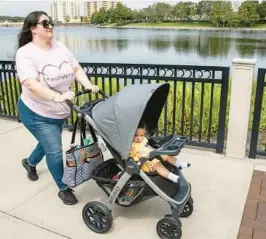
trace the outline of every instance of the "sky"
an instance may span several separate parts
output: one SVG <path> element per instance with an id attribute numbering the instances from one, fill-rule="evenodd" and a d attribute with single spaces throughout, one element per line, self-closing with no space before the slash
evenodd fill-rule
<path id="1" fill-rule="evenodd" d="M 48 0 L 0 0 L 0 17 L 1 15 L 10 16 L 19 16 L 24 17 L 29 13 L 32 11 L 41 10 L 46 12 L 49 14 L 50 12 L 49 7 L 50 1 Z M 121 0 L 126 6 L 132 9 L 140 9 L 148 6 L 154 3 L 155 2 L 167 2 L 171 4 L 174 4 L 178 2 L 178 0 Z M 79 0 L 80 4 L 80 10 L 81 16 L 83 16 L 84 10 L 84 0 Z M 195 3 L 198 0 L 194 0 Z"/>

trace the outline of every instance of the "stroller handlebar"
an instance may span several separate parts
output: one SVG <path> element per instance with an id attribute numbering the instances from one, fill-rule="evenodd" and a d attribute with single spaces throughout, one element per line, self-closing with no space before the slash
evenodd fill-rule
<path id="1" fill-rule="evenodd" d="M 80 110 L 79 106 L 75 105 L 71 100 L 66 100 L 66 102 L 69 107 L 74 109 L 77 113 L 81 113 L 81 108 Z"/>
<path id="2" fill-rule="evenodd" d="M 75 97 L 77 97 L 84 94 L 92 93 L 93 92 L 89 89 L 85 89 L 84 91 L 78 91 L 75 93 Z M 104 98 L 108 98 L 110 97 L 101 90 L 100 90 L 96 93 L 98 93 L 104 97 Z"/>
<path id="3" fill-rule="evenodd" d="M 83 113 L 79 106 L 75 105 L 71 100 L 66 100 L 67 105 L 72 108 L 78 113 L 82 113 L 81 114 Z M 75 93 L 75 97 L 77 97 L 81 95 L 90 93 L 93 92 L 89 89 L 87 89 L 83 91 L 78 91 Z M 101 90 L 100 89 L 97 93 L 101 94 L 104 98 L 108 98 L 110 97 Z"/>

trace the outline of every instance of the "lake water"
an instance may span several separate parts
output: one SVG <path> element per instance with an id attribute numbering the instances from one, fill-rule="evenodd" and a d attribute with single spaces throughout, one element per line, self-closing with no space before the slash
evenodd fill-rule
<path id="1" fill-rule="evenodd" d="M 77 27 L 59 27 L 55 29 L 55 38 L 66 44 L 80 62 L 130 63 L 163 64 L 194 65 L 230 66 L 233 58 L 249 58 L 257 60 L 256 68 L 261 67 L 266 67 L 266 33 L 262 32 L 226 32 L 194 30 L 166 30 L 144 29 L 125 29 L 97 28 L 86 26 Z M 8 28 L 0 28 L 0 60 L 11 60 L 15 52 L 17 41 L 17 36 L 20 29 Z"/>

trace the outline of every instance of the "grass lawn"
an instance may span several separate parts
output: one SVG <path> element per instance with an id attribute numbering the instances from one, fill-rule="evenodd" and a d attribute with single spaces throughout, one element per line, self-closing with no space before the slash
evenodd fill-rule
<path id="1" fill-rule="evenodd" d="M 266 24 L 257 24 L 253 27 L 255 28 L 262 29 L 266 29 Z"/>

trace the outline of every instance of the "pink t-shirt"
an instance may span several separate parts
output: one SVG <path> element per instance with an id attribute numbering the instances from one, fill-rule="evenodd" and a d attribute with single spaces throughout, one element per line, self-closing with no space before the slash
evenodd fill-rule
<path id="1" fill-rule="evenodd" d="M 26 105 L 34 112 L 42 116 L 50 118 L 61 119 L 68 117 L 70 110 L 69 106 L 65 103 L 59 103 L 49 100 L 44 99 L 36 95 L 25 87 L 22 84 L 26 79 L 35 78 L 45 87 L 54 89 L 61 92 L 65 92 L 69 90 L 75 78 L 73 69 L 79 64 L 72 54 L 63 43 L 54 40 L 52 44 L 52 48 L 48 50 L 42 49 L 33 43 L 31 42 L 20 48 L 18 50 L 16 54 L 16 64 L 18 77 L 22 85 L 22 91 L 21 98 Z"/>

